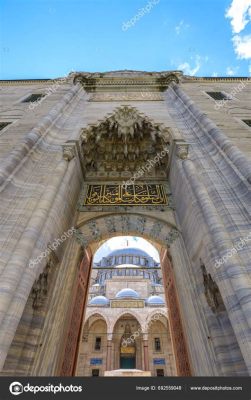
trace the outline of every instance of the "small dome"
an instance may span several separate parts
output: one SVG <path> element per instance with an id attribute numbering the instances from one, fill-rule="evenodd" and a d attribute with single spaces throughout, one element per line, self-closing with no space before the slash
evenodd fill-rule
<path id="1" fill-rule="evenodd" d="M 121 290 L 116 294 L 116 298 L 121 298 L 119 299 L 128 298 L 139 299 L 139 294 L 134 290 L 129 288 L 125 288 Z"/>
<path id="2" fill-rule="evenodd" d="M 97 296 L 91 299 L 89 303 L 90 305 L 105 306 L 109 304 L 109 300 L 104 296 L 100 296 L 102 295 L 98 296 Z"/>
<path id="3" fill-rule="evenodd" d="M 152 305 L 164 305 L 165 303 L 163 299 L 159 296 L 155 295 L 150 296 L 147 300 L 147 304 Z"/>

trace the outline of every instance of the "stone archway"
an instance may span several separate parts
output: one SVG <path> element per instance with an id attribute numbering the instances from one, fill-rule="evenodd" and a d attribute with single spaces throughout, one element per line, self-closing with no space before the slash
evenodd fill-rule
<path id="1" fill-rule="evenodd" d="M 161 219 L 136 213 L 118 214 L 110 214 L 104 215 L 100 215 L 96 218 L 89 219 L 85 222 L 80 218 L 76 235 L 78 242 L 83 246 L 95 249 L 98 243 L 102 242 L 106 239 L 118 235 L 137 235 L 149 239 L 162 253 L 161 265 L 167 303 L 169 307 L 172 307 L 176 310 L 170 314 L 170 319 L 171 331 L 173 343 L 177 348 L 175 353 L 178 373 L 181 376 L 190 376 L 191 370 L 186 341 L 186 335 L 184 331 L 180 310 L 178 304 L 178 295 L 176 291 L 174 275 L 171 267 L 167 269 L 167 263 L 172 264 L 168 257 L 169 252 L 165 249 L 173 243 L 179 234 L 174 225 Z M 69 365 L 69 353 L 67 349 L 72 346 L 66 344 L 65 355 L 62 366 Z M 71 357 L 75 360 L 77 352 L 77 340 L 75 340 L 75 349 L 72 348 Z M 91 265 L 89 262 L 85 269 L 86 276 L 90 276 Z M 166 282 L 173 281 L 172 290 L 169 290 Z M 86 301 L 88 285 L 86 283 L 84 295 Z M 68 338 L 72 344 L 72 333 Z M 59 373 L 64 374 L 64 366 Z M 82 311 L 84 317 L 84 304 L 83 302 Z"/>
<path id="2" fill-rule="evenodd" d="M 164 218 L 148 215 L 150 214 L 146 212 L 141 212 L 113 213 L 99 213 L 95 212 L 93 216 L 88 213 L 88 216 L 84 215 L 80 215 L 78 222 L 76 237 L 80 244 L 85 247 L 101 242 L 115 236 L 132 235 L 136 235 L 144 238 L 155 244 L 160 250 L 160 246 L 170 246 L 178 236 L 179 232 L 172 219 L 167 216 Z"/>
<path id="3" fill-rule="evenodd" d="M 162 314 L 155 314 L 155 319 L 153 314 L 151 321 L 148 325 L 147 335 L 148 343 L 149 355 L 149 359 L 153 359 L 155 354 L 159 357 L 158 363 L 153 363 L 150 367 L 151 372 L 153 376 L 157 376 L 161 374 L 163 376 L 177 376 L 176 368 L 176 364 L 174 356 L 173 345 L 170 332 L 169 323 L 167 317 Z M 158 348 L 155 346 L 158 345 Z"/>
<path id="4" fill-rule="evenodd" d="M 159 249 L 169 247 L 179 234 L 173 213 L 173 207 L 169 198 L 170 193 L 167 181 L 167 177 L 172 155 L 177 153 L 175 138 L 171 129 L 161 123 L 157 123 L 134 107 L 123 106 L 116 108 L 102 120 L 81 130 L 78 141 L 68 141 L 63 147 L 63 158 L 69 162 L 74 159 L 83 174 L 83 187 L 74 218 L 77 231 L 75 237 L 80 245 L 75 253 L 84 251 L 85 255 L 79 266 L 78 260 L 72 267 L 72 291 L 69 297 L 70 307 L 66 303 L 67 311 L 67 318 L 61 322 L 60 343 L 60 350 L 55 351 L 57 359 L 50 370 L 62 375 L 74 375 L 77 350 L 80 332 L 81 320 L 84 316 L 91 265 L 91 258 L 96 246 L 104 240 L 116 235 L 137 235 L 145 238 L 156 245 Z M 137 165 L 141 167 L 147 158 L 163 150 L 165 146 L 167 150 L 165 155 L 157 160 L 154 171 L 147 178 L 136 185 L 140 189 L 155 192 L 148 204 L 145 194 L 139 198 L 143 203 L 121 205 L 121 203 L 109 204 L 106 208 L 99 204 L 84 204 L 83 199 L 89 191 L 88 186 L 102 186 L 102 178 L 108 179 L 116 185 L 121 185 L 122 179 L 128 179 Z M 33 370 L 37 373 L 42 371 L 43 356 L 42 348 L 37 355 Z M 119 149 L 111 170 L 111 165 L 107 149 L 111 144 L 113 149 Z M 67 276 L 65 261 L 74 250 L 65 249 L 60 268 L 64 265 L 65 276 Z M 54 297 L 58 305 L 61 294 L 55 290 Z M 46 349 L 48 358 L 50 352 Z M 72 248 L 77 247 L 75 242 Z M 74 164 L 70 163 L 69 168 Z M 45 365 L 44 370 L 48 371 Z"/>
<path id="5" fill-rule="evenodd" d="M 139 320 L 135 315 L 136 313 L 128 309 L 128 312 L 124 311 L 118 315 L 116 321 L 114 321 L 112 335 L 113 335 L 112 342 L 114 351 L 113 354 L 113 359 L 111 364 L 110 369 L 138 369 L 143 370 L 142 359 L 142 340 L 139 333 L 135 339 L 136 340 L 131 339 L 135 333 L 141 331 L 142 326 Z"/>
<path id="6" fill-rule="evenodd" d="M 76 365 L 74 373 L 75 376 L 89 376 L 93 375 L 92 371 L 98 371 L 98 376 L 103 375 L 106 369 L 107 361 L 108 326 L 109 322 L 105 316 L 98 311 L 93 311 L 88 314 L 86 319 L 83 322 L 83 326 L 81 330 L 81 339 L 79 342 L 76 358 Z M 102 365 L 98 362 L 101 356 L 102 360 Z M 89 363 L 86 363 L 87 356 L 90 361 Z M 98 355 L 99 359 L 97 359 L 97 350 L 99 350 Z"/>

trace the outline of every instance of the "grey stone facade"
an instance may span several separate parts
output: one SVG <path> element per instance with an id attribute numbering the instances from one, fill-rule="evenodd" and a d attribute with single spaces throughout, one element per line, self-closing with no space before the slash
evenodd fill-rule
<path id="1" fill-rule="evenodd" d="M 150 73 L 129 71 L 120 71 L 103 74 L 72 74 L 66 79 L 57 81 L 57 87 L 39 103 L 22 102 L 32 94 L 47 94 L 49 86 L 56 83 L 49 80 L 0 81 L 1 109 L 0 122 L 10 122 L 0 133 L 1 230 L 0 285 L 0 370 L 5 374 L 56 375 L 62 346 L 74 279 L 82 247 L 89 247 L 94 251 L 104 239 L 120 234 L 138 235 L 150 240 L 159 250 L 168 247 L 172 258 L 173 269 L 192 374 L 206 376 L 251 375 L 251 290 L 250 273 L 251 227 L 250 217 L 251 203 L 250 185 L 251 181 L 251 128 L 243 121 L 250 120 L 250 78 L 195 78 L 184 76 L 179 72 Z M 168 205 L 96 206 L 92 208 L 78 207 L 86 184 L 120 184 L 132 175 L 126 163 L 113 171 L 87 169 L 85 150 L 95 135 L 103 136 L 102 129 L 119 107 L 122 111 L 131 106 L 135 112 L 136 123 L 143 120 L 145 136 L 141 141 L 150 145 L 151 131 L 157 135 L 152 138 L 153 147 L 165 144 L 169 146 L 168 161 L 160 167 L 156 167 L 139 179 L 142 184 L 161 184 L 170 201 Z M 49 252 L 30 268 L 30 262 L 38 257 L 56 240 L 73 227 L 77 230 L 53 250 L 53 274 L 49 275 L 51 283 L 46 290 L 44 308 L 34 312 L 32 305 L 35 284 L 43 288 L 41 274 L 52 260 Z M 223 102 L 215 101 L 207 92 L 223 92 L 230 99 Z M 90 154 L 95 154 L 95 146 Z"/>

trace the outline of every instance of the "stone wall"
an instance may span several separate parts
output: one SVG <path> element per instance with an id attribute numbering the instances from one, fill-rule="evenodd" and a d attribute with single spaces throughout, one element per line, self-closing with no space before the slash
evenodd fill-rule
<path id="1" fill-rule="evenodd" d="M 223 90 L 230 93 L 236 83 L 229 80 L 208 81 L 179 76 L 180 84 L 171 83 L 164 91 L 158 93 L 158 100 L 150 100 L 139 96 L 137 101 L 111 98 L 104 101 L 88 101 L 89 95 L 79 83 L 73 84 L 70 78 L 33 110 L 27 110 L 28 105 L 20 101 L 30 94 L 45 91 L 51 83 L 46 81 L 5 82 L 1 84 L 4 108 L 0 115 L 0 120 L 14 122 L 0 132 L 1 225 L 0 294 L 0 369 L 3 366 L 26 306 L 34 282 L 45 268 L 46 260 L 42 259 L 33 269 L 29 268 L 29 261 L 39 256 L 53 240 L 59 237 L 77 222 L 86 230 L 90 245 L 118 233 L 109 231 L 97 222 L 101 235 L 97 238 L 87 222 L 92 218 L 102 222 L 109 212 L 95 212 L 84 215 L 76 213 L 77 202 L 83 182 L 83 176 L 79 158 L 75 157 L 69 161 L 63 159 L 63 145 L 69 140 L 78 140 L 80 129 L 96 122 L 120 105 L 127 104 L 135 107 L 157 123 L 162 123 L 171 129 L 173 143 L 179 140 L 189 144 L 189 154 L 173 154 L 169 170 L 170 185 L 175 205 L 175 211 L 137 209 L 138 216 L 143 216 L 145 226 L 154 230 L 141 232 L 142 222 L 136 223 L 125 215 L 120 232 L 142 235 L 157 243 L 169 245 L 166 233 L 176 224 L 182 235 L 171 246 L 176 282 L 194 375 L 245 375 L 251 371 L 250 322 L 250 260 L 251 240 L 217 269 L 214 263 L 250 233 L 250 196 L 251 166 L 244 154 L 250 156 L 250 129 L 239 120 L 246 118 L 250 91 L 250 82 L 245 80 L 245 88 L 227 105 L 216 111 L 214 101 L 203 92 L 210 90 Z M 45 347 L 53 353 L 53 360 L 49 358 L 49 353 L 38 351 L 36 364 L 31 369 L 34 374 L 56 374 L 61 342 L 59 338 L 64 330 L 66 317 L 63 311 L 71 299 L 71 290 L 79 257 L 80 247 L 73 238 L 56 248 L 60 271 L 51 301 L 54 308 L 50 310 L 44 329 L 50 329 L 45 336 L 50 337 Z M 226 309 L 221 316 L 212 311 L 207 303 L 200 273 L 201 262 L 220 289 Z M 121 209 L 111 212 L 118 221 L 118 214 L 129 214 L 128 210 Z M 116 90 L 125 93 L 122 82 Z M 133 91 L 141 94 L 141 86 L 136 86 Z M 16 351 L 19 358 L 23 343 Z M 229 110 L 227 114 L 222 111 L 224 107 Z M 150 79 L 146 73 L 144 80 Z"/>

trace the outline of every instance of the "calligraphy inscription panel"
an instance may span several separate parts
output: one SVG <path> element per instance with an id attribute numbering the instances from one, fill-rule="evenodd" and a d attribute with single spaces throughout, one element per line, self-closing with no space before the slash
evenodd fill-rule
<path id="1" fill-rule="evenodd" d="M 112 300 L 111 303 L 111 307 L 114 308 L 143 308 L 145 304 L 144 305 L 144 300 Z"/>
<path id="2" fill-rule="evenodd" d="M 91 205 L 95 206 L 100 205 L 122 205 L 126 206 L 159 205 L 166 205 L 168 204 L 166 195 L 164 189 L 163 185 L 157 184 L 137 184 L 124 186 L 119 184 L 107 184 L 105 185 L 89 185 L 87 190 L 87 194 L 84 200 L 84 205 Z"/>

